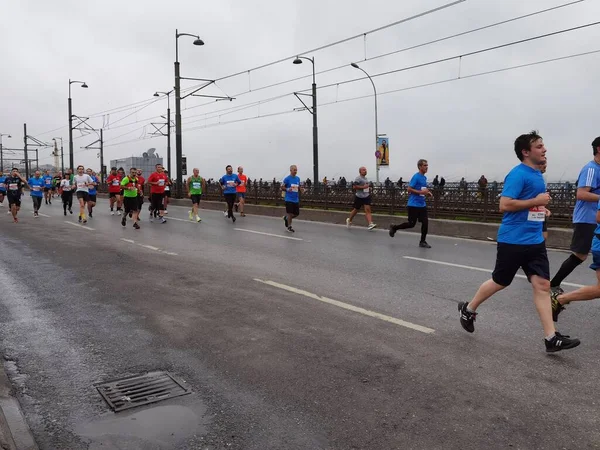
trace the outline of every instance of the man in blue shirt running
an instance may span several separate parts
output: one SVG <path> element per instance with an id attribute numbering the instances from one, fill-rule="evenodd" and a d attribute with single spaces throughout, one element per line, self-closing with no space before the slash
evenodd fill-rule
<path id="1" fill-rule="evenodd" d="M 221 187 L 227 204 L 227 211 L 224 215 L 228 218 L 231 218 L 235 224 L 236 219 L 233 213 L 233 206 L 235 202 L 237 195 L 237 186 L 241 184 L 241 181 L 237 175 L 233 174 L 233 170 L 231 165 L 226 165 L 226 173 L 219 181 Z"/>
<path id="2" fill-rule="evenodd" d="M 39 212 L 44 194 L 45 178 L 41 174 L 40 170 L 36 170 L 33 177 L 28 180 L 28 184 L 31 190 L 30 193 L 33 203 L 34 217 L 39 217 Z"/>
<path id="3" fill-rule="evenodd" d="M 5 187 L 6 177 L 1 170 L 0 173 L 0 206 L 3 206 L 4 197 L 6 196 L 6 185 Z"/>
<path id="4" fill-rule="evenodd" d="M 514 150 L 521 163 L 512 169 L 506 177 L 500 200 L 500 211 L 504 213 L 497 237 L 497 256 L 492 278 L 481 285 L 471 302 L 459 302 L 458 307 L 461 326 L 470 333 L 474 332 L 474 326 L 477 308 L 489 298 L 511 284 L 519 268 L 523 269 L 533 289 L 533 298 L 545 335 L 544 343 L 547 352 L 555 352 L 576 347 L 580 344 L 579 339 L 572 339 L 557 332 L 554 325 L 550 298 L 549 265 L 542 229 L 546 213 L 545 206 L 551 201 L 539 168 L 546 160 L 546 150 L 542 138 L 535 130 L 530 133 L 519 136 L 515 141 Z"/>
<path id="5" fill-rule="evenodd" d="M 46 170 L 43 177 L 44 182 L 43 189 L 43 196 L 45 200 L 45 205 L 51 204 L 52 194 L 53 182 L 54 182 L 53 178 L 50 174 L 49 170 Z"/>
<path id="6" fill-rule="evenodd" d="M 89 199 L 87 203 L 88 211 L 89 218 L 93 218 L 93 208 L 95 207 L 97 199 L 97 187 L 99 180 L 91 168 L 87 168 L 86 173 L 89 175 L 93 182 L 93 184 L 89 185 Z"/>
<path id="7" fill-rule="evenodd" d="M 297 165 L 290 165 L 290 174 L 283 179 L 281 189 L 285 194 L 285 198 L 286 214 L 283 218 L 287 232 L 293 233 L 295 231 L 292 226 L 292 220 L 300 214 L 299 205 L 299 194 L 302 190 L 301 185 L 301 181 L 297 174 Z"/>
<path id="8" fill-rule="evenodd" d="M 600 137 L 596 137 L 592 143 L 593 154 L 594 158 L 584 166 L 580 172 L 577 183 L 576 203 L 573 215 L 573 233 L 570 249 L 572 253 L 562 264 L 559 270 L 551 280 L 551 289 L 554 295 L 558 295 L 564 292 L 560 286 L 563 280 L 574 271 L 576 267 L 583 263 L 587 258 L 591 248 L 597 223 L 596 218 L 597 205 L 600 198 Z"/>
<path id="9" fill-rule="evenodd" d="M 409 198 L 407 205 L 408 217 L 408 221 L 399 225 L 390 224 L 389 229 L 389 236 L 393 238 L 397 230 L 401 230 L 413 228 L 416 225 L 417 221 L 421 222 L 421 237 L 419 247 L 424 248 L 432 248 L 426 241 L 426 237 L 428 232 L 428 221 L 427 208 L 425 200 L 425 196 L 431 196 L 432 194 L 427 187 L 427 179 L 425 175 L 428 170 L 428 164 L 427 160 L 421 159 L 417 162 L 418 172 L 412 178 L 408 186 Z"/>

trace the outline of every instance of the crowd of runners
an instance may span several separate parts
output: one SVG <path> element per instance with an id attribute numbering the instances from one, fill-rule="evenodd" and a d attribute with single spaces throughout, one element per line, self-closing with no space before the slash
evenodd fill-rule
<path id="1" fill-rule="evenodd" d="M 460 323 L 465 330 L 472 334 L 480 306 L 491 297 L 511 284 L 519 269 L 523 270 L 532 287 L 534 303 L 542 326 L 546 351 L 553 352 L 574 348 L 580 344 L 580 340 L 557 332 L 555 325 L 560 314 L 570 302 L 600 299 L 600 136 L 592 142 L 593 158 L 580 172 L 577 184 L 577 199 L 573 217 L 574 229 L 571 246 L 571 253 L 551 280 L 546 246 L 547 220 L 551 213 L 547 206 L 551 201 L 543 175 L 547 167 L 546 150 L 542 137 L 535 131 L 517 137 L 513 149 L 520 162 L 506 176 L 500 200 L 500 211 L 504 214 L 498 231 L 496 263 L 491 279 L 483 283 L 470 301 L 458 303 Z M 33 204 L 33 216 L 38 217 L 43 200 L 49 206 L 56 197 L 61 197 L 64 215 L 71 214 L 74 195 L 79 203 L 79 222 L 85 224 L 93 215 L 99 178 L 91 169 L 78 166 L 74 175 L 70 169 L 55 176 L 37 171 L 27 181 L 15 167 L 7 176 L 0 173 L 0 207 L 7 198 L 13 221 L 17 223 L 24 187 L 29 189 Z M 154 172 L 145 179 L 141 170 L 131 167 L 127 175 L 123 168 L 112 167 L 106 182 L 108 186 L 110 214 L 121 216 L 121 223 L 125 228 L 128 217 L 132 219 L 134 228 L 138 230 L 144 197 L 144 185 L 150 186 L 149 220 L 166 223 L 167 208 L 173 183 L 161 164 L 157 164 Z M 419 247 L 431 249 L 427 242 L 428 220 L 426 197 L 433 195 L 427 187 L 428 161 L 420 158 L 417 163 L 417 171 L 408 185 L 407 222 L 389 226 L 389 236 L 394 237 L 397 231 L 415 227 L 417 222 L 421 223 Z M 240 165 L 234 175 L 232 165 L 227 165 L 219 182 L 227 205 L 224 216 L 236 223 L 235 209 L 244 218 L 245 195 L 248 178 Z M 281 186 L 286 212 L 282 219 L 287 232 L 294 233 L 293 220 L 300 215 L 300 196 L 304 191 L 296 166 L 292 165 Z M 368 231 L 378 227 L 372 220 L 370 185 L 365 167 L 359 167 L 359 174 L 352 184 L 355 195 L 352 211 L 345 224 L 350 228 L 356 215 L 363 207 Z M 587 259 L 590 249 L 592 254 L 591 269 L 596 272 L 597 283 L 565 294 L 560 284 L 573 270 Z M 207 182 L 196 167 L 185 183 L 186 193 L 192 203 L 188 218 L 192 221 L 201 222 L 198 208 Z"/>

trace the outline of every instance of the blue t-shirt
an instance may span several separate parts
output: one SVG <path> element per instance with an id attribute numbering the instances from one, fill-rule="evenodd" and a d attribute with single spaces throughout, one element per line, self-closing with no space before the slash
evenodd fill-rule
<path id="1" fill-rule="evenodd" d="M 43 197 L 43 189 L 45 184 L 44 179 L 43 177 L 37 178 L 33 177 L 28 180 L 28 183 L 31 189 L 31 196 L 34 197 Z"/>
<path id="2" fill-rule="evenodd" d="M 598 237 L 600 234 L 600 223 L 596 225 L 595 235 L 592 242 L 592 248 L 591 248 L 593 252 L 600 252 L 600 240 Z M 597 205 L 597 210 L 600 211 L 600 200 Z"/>
<path id="3" fill-rule="evenodd" d="M 44 184 L 44 188 L 48 188 L 48 189 L 52 188 L 53 184 L 53 177 L 50 175 L 45 175 L 43 176 Z"/>
<path id="4" fill-rule="evenodd" d="M 545 207 L 535 207 L 528 210 L 527 209 L 514 212 L 505 212 L 498 233 L 497 242 L 521 245 L 541 244 L 544 240 L 542 230 L 545 217 Z M 546 186 L 541 172 L 524 164 L 520 164 L 511 170 L 504 180 L 504 186 L 501 196 L 517 200 L 529 200 L 546 191 Z"/>
<path id="5" fill-rule="evenodd" d="M 411 178 L 409 186 L 413 189 L 421 191 L 423 187 L 427 187 L 427 180 L 426 176 L 418 172 Z M 418 194 L 410 193 L 408 201 L 407 206 L 414 207 L 426 207 L 425 197 L 424 194 Z"/>
<path id="6" fill-rule="evenodd" d="M 600 194 L 600 165 L 592 160 L 583 167 L 578 177 L 577 188 L 591 187 L 590 193 Z M 596 202 L 577 200 L 574 210 L 573 217 L 573 223 L 583 223 L 596 224 L 596 215 L 597 207 Z"/>
<path id="7" fill-rule="evenodd" d="M 301 181 L 299 177 L 297 176 L 288 175 L 287 177 L 283 179 L 282 184 L 286 188 L 285 195 L 285 201 L 293 203 L 299 203 L 299 190 Z M 288 191 L 289 188 L 292 191 Z"/>
<path id="8" fill-rule="evenodd" d="M 88 190 L 89 191 L 89 195 L 97 195 L 97 188 L 94 184 L 94 186 L 90 186 Z M 92 179 L 94 183 L 98 183 L 99 179 L 95 176 L 91 176 L 91 180 Z"/>
<path id="9" fill-rule="evenodd" d="M 6 192 L 6 185 L 5 187 L 6 180 L 6 176 L 0 176 L 0 192 Z"/>
<path id="10" fill-rule="evenodd" d="M 236 174 L 230 174 L 232 175 L 225 174 L 220 180 L 220 184 L 226 187 L 223 192 L 225 194 L 236 194 L 236 187 L 242 182 Z"/>

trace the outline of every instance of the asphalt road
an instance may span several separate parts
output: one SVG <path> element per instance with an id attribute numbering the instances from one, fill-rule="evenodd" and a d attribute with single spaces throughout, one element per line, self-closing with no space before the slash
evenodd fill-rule
<path id="1" fill-rule="evenodd" d="M 359 215 L 356 228 L 297 221 L 295 235 L 287 234 L 280 219 L 247 216 L 233 224 L 216 211 L 201 211 L 202 224 L 187 221 L 187 207 L 170 207 L 168 224 L 150 223 L 144 212 L 141 231 L 120 227 L 119 218 L 108 215 L 107 201 L 102 201 L 86 227 L 76 225 L 76 215 L 64 217 L 59 203 L 41 208 L 42 217 L 34 220 L 28 197 L 18 225 L 0 208 L 0 352 L 40 449 L 496 449 L 600 449 L 597 378 L 600 367 L 599 305 L 593 301 L 569 307 L 561 316 L 560 331 L 582 338 L 579 349 L 552 355 L 546 354 L 528 283 L 521 278 L 481 308 L 474 335 L 464 332 L 458 322 L 456 302 L 470 299 L 495 262 L 495 244 L 430 236 L 431 250 L 417 248 L 418 235 L 398 233 L 393 240 L 383 230 L 367 232 Z M 194 394 L 117 414 L 111 412 L 93 386 L 100 381 L 156 370 L 167 370 L 188 382 Z M 574 284 L 594 283 L 594 273 L 582 265 L 567 281 Z M 549 252 L 553 273 L 567 254 Z"/>

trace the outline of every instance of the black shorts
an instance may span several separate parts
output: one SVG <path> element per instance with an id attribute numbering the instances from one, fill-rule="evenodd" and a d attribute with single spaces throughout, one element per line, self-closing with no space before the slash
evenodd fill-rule
<path id="1" fill-rule="evenodd" d="M 137 200 L 138 198 L 138 209 L 141 210 L 141 208 L 144 202 L 144 196 L 142 195 L 138 195 Z"/>
<path id="2" fill-rule="evenodd" d="M 122 195 L 119 193 L 113 192 L 109 192 L 109 198 L 116 198 L 117 195 Z"/>
<path id="3" fill-rule="evenodd" d="M 124 195 L 124 189 L 121 189 L 119 194 L 122 198 Z"/>
<path id="4" fill-rule="evenodd" d="M 299 203 L 285 201 L 286 211 L 286 213 L 296 216 L 298 216 L 300 212 L 299 205 Z"/>
<path id="5" fill-rule="evenodd" d="M 44 192 L 48 192 L 51 191 L 52 188 L 44 187 L 43 190 Z"/>
<path id="6" fill-rule="evenodd" d="M 89 198 L 88 201 L 91 202 L 96 203 L 97 199 L 97 195 L 95 194 L 89 194 Z"/>
<path id="7" fill-rule="evenodd" d="M 169 190 L 165 190 L 164 195 L 166 197 L 170 198 L 171 196 L 171 191 Z"/>
<path id="8" fill-rule="evenodd" d="M 200 194 L 192 194 L 191 197 L 192 204 L 200 204 L 201 199 L 202 195 Z"/>
<path id="9" fill-rule="evenodd" d="M 7 196 L 9 206 L 14 205 L 15 205 L 18 207 L 22 206 L 21 205 L 21 197 L 20 193 L 18 194 L 12 194 L 8 193 Z"/>
<path id="10" fill-rule="evenodd" d="M 164 210 L 164 205 L 163 201 L 164 197 L 164 194 L 160 193 L 151 193 L 151 206 L 153 210 L 157 210 L 160 211 Z"/>
<path id="11" fill-rule="evenodd" d="M 76 193 L 77 199 L 83 199 L 85 203 L 89 201 L 89 192 L 79 191 L 77 192 Z"/>
<path id="12" fill-rule="evenodd" d="M 580 223 L 576 223 L 572 225 L 574 230 L 573 232 L 571 245 L 570 250 L 575 253 L 586 255 L 588 254 L 591 248 L 593 238 L 596 227 L 596 224 Z"/>
<path id="13" fill-rule="evenodd" d="M 53 186 L 51 189 L 52 192 L 55 192 L 56 190 L 56 186 Z"/>
<path id="14" fill-rule="evenodd" d="M 545 243 L 543 243 L 530 245 L 522 245 L 502 243 L 497 243 L 497 255 L 496 264 L 492 276 L 493 281 L 502 286 L 509 286 L 512 282 L 519 268 L 522 268 L 526 275 L 528 280 L 534 275 L 539 276 L 549 281 L 550 277 L 549 263 Z"/>
<path id="15" fill-rule="evenodd" d="M 364 198 L 359 197 L 355 196 L 353 206 L 354 209 L 359 210 L 362 208 L 360 207 L 371 205 L 371 196 Z"/>
<path id="16" fill-rule="evenodd" d="M 138 198 L 137 196 L 135 197 L 124 197 L 123 202 L 125 214 L 129 213 L 130 212 L 137 212 L 138 210 Z"/>
<path id="17" fill-rule="evenodd" d="M 408 221 L 416 223 L 418 221 L 423 223 L 423 221 L 428 219 L 427 207 L 417 207 L 407 206 L 408 216 Z"/>

